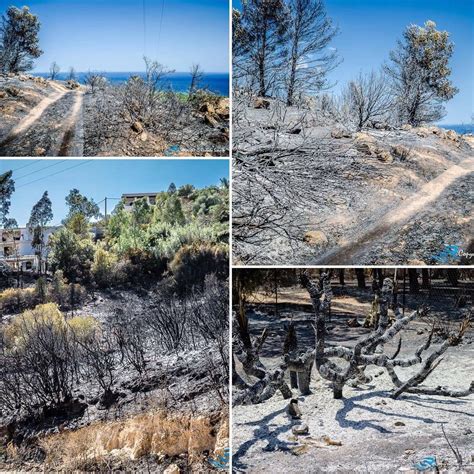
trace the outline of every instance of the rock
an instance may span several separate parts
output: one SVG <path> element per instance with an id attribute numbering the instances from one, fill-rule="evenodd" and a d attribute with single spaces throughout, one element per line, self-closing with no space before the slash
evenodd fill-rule
<path id="1" fill-rule="evenodd" d="M 425 127 L 420 127 L 416 128 L 416 134 L 420 137 L 424 138 L 431 134 L 432 134 L 432 132 L 429 128 Z"/>
<path id="2" fill-rule="evenodd" d="M 230 115 L 230 103 L 228 98 L 224 98 L 220 99 L 215 110 L 215 112 L 220 118 L 224 120 L 228 120 Z"/>
<path id="3" fill-rule="evenodd" d="M 204 122 L 209 125 L 213 127 L 217 127 L 219 124 L 217 120 L 213 114 L 207 113 L 206 113 L 204 117 Z"/>
<path id="4" fill-rule="evenodd" d="M 8 93 L 7 94 L 13 97 L 18 97 L 21 93 L 20 89 L 16 87 L 12 86 L 8 87 L 4 90 Z"/>
<path id="5" fill-rule="evenodd" d="M 270 105 L 271 105 L 269 100 L 262 98 L 257 98 L 254 102 L 254 108 L 257 109 L 269 109 Z"/>
<path id="6" fill-rule="evenodd" d="M 214 114 L 215 112 L 215 108 L 211 103 L 207 102 L 205 102 L 200 106 L 199 111 L 203 113 L 207 113 Z"/>
<path id="7" fill-rule="evenodd" d="M 78 82 L 74 80 L 67 80 L 65 84 L 66 88 L 73 90 L 79 88 L 80 86 Z"/>
<path id="8" fill-rule="evenodd" d="M 472 434 L 472 430 L 468 428 L 464 430 L 463 433 L 464 435 L 468 435 Z"/>
<path id="9" fill-rule="evenodd" d="M 412 125 L 409 124 L 405 124 L 401 126 L 400 129 L 404 131 L 409 131 L 413 129 Z"/>
<path id="10" fill-rule="evenodd" d="M 288 412 L 290 416 L 294 419 L 300 419 L 302 415 L 298 405 L 298 400 L 296 399 L 291 399 L 291 400 L 288 406 Z"/>
<path id="11" fill-rule="evenodd" d="M 303 237 L 303 241 L 311 245 L 317 245 L 321 246 L 326 244 L 328 243 L 328 239 L 325 233 L 321 231 L 307 231 Z"/>
<path id="12" fill-rule="evenodd" d="M 393 424 L 396 426 L 405 426 L 405 423 L 404 423 L 400 421 L 397 421 Z"/>
<path id="13" fill-rule="evenodd" d="M 342 129 L 333 129 L 331 132 L 331 137 L 336 139 L 345 138 L 350 138 L 353 136 L 352 135 L 349 131 Z"/>
<path id="14" fill-rule="evenodd" d="M 374 154 L 379 161 L 386 162 L 393 162 L 393 157 L 390 153 L 390 152 L 384 149 L 380 148 L 375 148 L 373 151 Z"/>
<path id="15" fill-rule="evenodd" d="M 46 150 L 44 148 L 37 146 L 34 150 L 34 156 L 44 156 L 46 154 Z"/>
<path id="16" fill-rule="evenodd" d="M 302 130 L 301 127 L 295 127 L 287 132 L 290 134 L 300 134 Z"/>
<path id="17" fill-rule="evenodd" d="M 180 474 L 181 471 L 180 470 L 177 464 L 170 464 L 163 472 L 163 474 Z"/>
<path id="18" fill-rule="evenodd" d="M 144 130 L 140 135 L 140 140 L 144 142 L 147 141 L 148 137 L 148 135 Z"/>
<path id="19" fill-rule="evenodd" d="M 459 140 L 459 137 L 457 133 L 456 132 L 452 130 L 448 130 L 446 133 L 446 139 L 456 142 L 460 141 Z"/>
<path id="20" fill-rule="evenodd" d="M 135 121 L 131 126 L 132 130 L 138 133 L 142 133 L 144 130 L 144 128 L 140 121 Z"/>
<path id="21" fill-rule="evenodd" d="M 0 99 L 8 97 L 7 96 L 7 92 L 3 90 L 0 90 Z"/>
<path id="22" fill-rule="evenodd" d="M 402 161 L 405 161 L 410 156 L 411 152 L 411 150 L 407 147 L 403 145 L 395 145 L 391 147 L 391 154 Z"/>
<path id="23" fill-rule="evenodd" d="M 296 435 L 305 435 L 309 434 L 309 428 L 307 424 L 303 423 L 301 423 L 301 424 L 293 426 L 292 431 L 293 434 Z"/>

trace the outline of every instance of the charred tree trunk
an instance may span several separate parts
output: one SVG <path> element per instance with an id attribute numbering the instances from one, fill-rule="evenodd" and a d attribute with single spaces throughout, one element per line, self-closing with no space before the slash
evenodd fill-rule
<path id="1" fill-rule="evenodd" d="M 419 288 L 418 275 L 417 269 L 411 268 L 408 269 L 409 284 L 409 288 L 410 294 L 416 294 L 419 292 Z"/>
<path id="2" fill-rule="evenodd" d="M 366 289 L 365 273 L 363 268 L 356 268 L 355 271 L 358 284 L 358 288 L 362 289 Z"/>
<path id="3" fill-rule="evenodd" d="M 458 269 L 454 268 L 451 268 L 447 270 L 447 279 L 449 283 L 450 284 L 455 287 L 459 286 L 458 285 L 459 272 Z"/>
<path id="4" fill-rule="evenodd" d="M 345 270 L 343 269 L 339 269 L 339 281 L 340 285 L 344 287 L 345 285 Z"/>
<path id="5" fill-rule="evenodd" d="M 422 268 L 422 288 L 425 289 L 429 289 L 430 285 L 430 280 L 429 269 L 427 268 Z"/>

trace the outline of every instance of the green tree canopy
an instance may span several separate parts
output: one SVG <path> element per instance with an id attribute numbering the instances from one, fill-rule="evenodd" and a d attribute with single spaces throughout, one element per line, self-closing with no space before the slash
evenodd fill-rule
<path id="1" fill-rule="evenodd" d="M 423 122 L 429 122 L 436 121 L 442 118 L 444 114 L 442 103 L 453 98 L 458 91 L 450 80 L 451 70 L 449 66 L 449 62 L 454 50 L 454 44 L 449 41 L 449 32 L 436 30 L 436 24 L 432 21 L 427 21 L 423 27 L 415 25 L 408 26 L 403 35 L 403 40 L 398 42 L 397 49 L 390 53 L 391 64 L 385 66 L 385 70 L 392 80 L 392 85 L 397 102 L 399 115 L 402 122 L 416 126 Z"/>
<path id="2" fill-rule="evenodd" d="M 40 23 L 38 17 L 30 12 L 29 7 L 18 8 L 11 5 L 7 10 L 6 14 L 2 16 L 0 24 L 0 72 L 9 73 L 18 73 L 32 69 L 33 65 L 33 60 L 39 57 L 43 52 L 39 47 L 39 37 Z"/>

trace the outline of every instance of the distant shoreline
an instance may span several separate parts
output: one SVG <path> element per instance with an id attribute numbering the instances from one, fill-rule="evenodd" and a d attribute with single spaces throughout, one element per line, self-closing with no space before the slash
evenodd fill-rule
<path id="1" fill-rule="evenodd" d="M 474 134 L 474 124 L 437 124 L 438 127 L 449 130 L 453 130 L 457 133 L 461 135 L 470 134 Z"/>
<path id="2" fill-rule="evenodd" d="M 229 80 L 230 76 L 229 73 L 205 73 L 200 86 L 208 89 L 212 92 L 223 96 L 228 97 L 230 87 Z M 188 92 L 191 80 L 191 76 L 189 72 L 175 72 L 166 75 L 163 80 L 164 86 L 170 86 L 176 92 Z M 125 82 L 132 76 L 137 75 L 145 78 L 145 72 L 141 71 L 105 72 L 100 71 L 107 79 L 111 84 L 121 84 Z M 83 83 L 87 72 L 75 72 L 76 81 Z M 50 72 L 33 72 L 32 75 L 37 77 L 50 78 Z M 57 80 L 64 81 L 69 78 L 69 72 L 60 72 L 57 77 Z"/>

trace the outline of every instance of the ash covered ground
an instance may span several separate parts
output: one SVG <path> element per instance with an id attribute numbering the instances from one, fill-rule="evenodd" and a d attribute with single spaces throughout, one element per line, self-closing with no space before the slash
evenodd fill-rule
<path id="1" fill-rule="evenodd" d="M 233 197 L 234 262 L 244 264 L 439 264 L 469 264 L 469 257 L 462 258 L 453 248 L 472 254 L 472 215 L 474 163 L 472 137 L 434 127 L 371 128 L 356 132 L 318 113 L 311 108 L 286 107 L 274 100 L 250 100 L 237 98 L 234 104 L 234 172 Z"/>
<path id="2" fill-rule="evenodd" d="M 293 396 L 297 398 L 302 414 L 301 420 L 294 420 L 288 413 L 288 403 L 278 391 L 271 399 L 259 404 L 233 407 L 233 464 L 236 472 L 301 473 L 330 472 L 338 473 L 359 472 L 415 472 L 412 465 L 427 456 L 435 455 L 441 472 L 474 472 L 474 432 L 472 428 L 474 413 L 474 395 L 456 398 L 405 393 L 397 399 L 388 398 L 394 386 L 386 372 L 379 367 L 372 366 L 365 372 L 373 378 L 370 382 L 344 387 L 344 399 L 334 400 L 330 383 L 320 378 L 313 366 L 309 395 L 303 396 L 293 388 Z M 299 349 L 303 350 L 314 347 L 313 315 L 307 293 L 300 288 L 283 288 L 279 294 L 278 317 L 275 317 L 275 306 L 269 297 L 262 295 L 253 299 L 248 312 L 250 330 L 253 336 L 259 336 L 265 328 L 270 332 L 261 350 L 261 360 L 267 368 L 276 369 L 280 363 L 286 332 L 284 323 L 295 321 Z M 346 286 L 344 293 L 335 291 L 328 334 L 329 345 L 353 347 L 358 338 L 368 334 L 369 330 L 362 327 L 349 327 L 346 323 L 356 317 L 361 323 L 370 310 L 370 291 L 358 290 L 353 284 Z M 473 307 L 456 308 L 453 296 L 434 298 L 423 291 L 421 295 L 406 295 L 406 312 L 429 302 L 429 317 L 412 321 L 404 332 L 401 356 L 411 354 L 428 336 L 434 318 L 455 328 Z M 429 376 L 424 385 L 429 387 L 446 386 L 456 389 L 467 389 L 474 373 L 474 332 L 471 326 L 462 344 L 449 349 L 437 369 Z M 463 460 L 461 469 L 442 432 L 442 425 L 451 444 L 459 450 Z M 291 428 L 302 423 L 308 424 L 309 435 L 294 435 Z M 387 354 L 394 354 L 398 343 L 398 338 L 383 347 Z M 403 380 L 413 373 L 413 368 L 397 368 L 397 372 Z M 434 346 L 438 346 L 443 340 L 435 337 Z M 246 377 L 236 361 L 239 374 Z"/>

